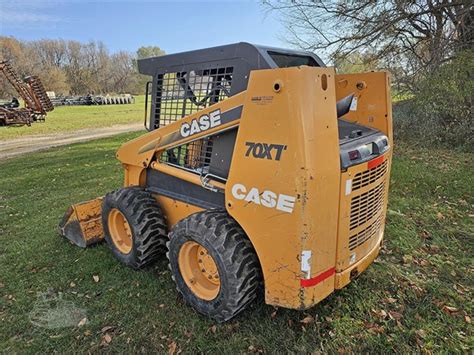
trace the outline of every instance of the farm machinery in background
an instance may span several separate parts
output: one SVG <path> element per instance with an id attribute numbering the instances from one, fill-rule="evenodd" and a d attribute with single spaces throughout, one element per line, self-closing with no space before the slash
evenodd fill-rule
<path id="1" fill-rule="evenodd" d="M 90 94 L 83 96 L 56 96 L 54 92 L 47 92 L 48 95 L 51 101 L 54 106 L 84 105 L 110 105 L 127 104 L 131 104 L 135 102 L 135 100 L 133 96 L 129 94 L 117 95 L 113 96 L 107 95 L 94 95 Z"/>
<path id="2" fill-rule="evenodd" d="M 5 61 L 0 61 L 0 72 L 16 90 L 21 98 L 24 102 L 24 107 L 20 107 L 20 103 L 17 98 L 13 98 L 11 102 L 0 105 L 0 126 L 13 125 L 30 125 L 34 121 L 44 121 L 46 114 L 54 109 L 53 105 L 47 94 L 41 81 L 38 76 L 29 76 L 21 80 L 18 75 L 9 62 Z"/>

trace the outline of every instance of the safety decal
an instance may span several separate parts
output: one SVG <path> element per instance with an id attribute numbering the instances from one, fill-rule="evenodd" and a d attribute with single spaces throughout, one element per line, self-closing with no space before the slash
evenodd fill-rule
<path id="1" fill-rule="evenodd" d="M 300 286 L 303 287 L 311 287 L 316 285 L 322 282 L 335 274 L 335 267 L 333 267 L 321 273 L 315 277 L 308 279 L 301 279 L 300 282 Z"/>

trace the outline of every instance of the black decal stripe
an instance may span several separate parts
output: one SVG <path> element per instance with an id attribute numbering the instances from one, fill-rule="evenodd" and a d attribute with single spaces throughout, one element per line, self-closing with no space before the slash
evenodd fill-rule
<path id="1" fill-rule="evenodd" d="M 170 175 L 151 169 L 147 169 L 147 175 L 146 188 L 151 192 L 183 202 L 206 209 L 215 208 L 224 208 L 225 202 L 225 196 L 223 192 L 216 192 L 206 189 L 203 187 L 178 178 L 178 177 Z"/>
<path id="2" fill-rule="evenodd" d="M 180 131 L 175 131 L 165 136 L 161 141 L 159 145 L 159 147 L 164 146 L 177 141 L 183 138 L 180 133 Z"/>
<path id="3" fill-rule="evenodd" d="M 242 113 L 243 105 L 236 107 L 223 113 L 221 113 L 221 124 L 225 124 L 231 122 L 240 118 Z"/>

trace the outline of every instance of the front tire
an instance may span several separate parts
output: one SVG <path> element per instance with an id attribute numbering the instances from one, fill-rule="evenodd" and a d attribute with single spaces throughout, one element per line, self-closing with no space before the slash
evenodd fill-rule
<path id="1" fill-rule="evenodd" d="M 154 261 L 159 254 L 164 254 L 167 240 L 166 225 L 161 209 L 151 194 L 140 187 L 129 187 L 117 190 L 107 194 L 103 200 L 102 207 L 102 220 L 105 238 L 115 257 L 123 263 L 135 269 L 139 269 L 144 267 Z"/>
<path id="2" fill-rule="evenodd" d="M 232 318 L 242 311 L 258 297 L 262 279 L 260 265 L 253 246 L 239 225 L 225 211 L 215 210 L 209 210 L 191 215 L 175 225 L 170 234 L 170 240 L 168 244 L 168 255 L 170 269 L 178 290 L 192 307 L 199 312 L 219 322 L 223 322 Z"/>

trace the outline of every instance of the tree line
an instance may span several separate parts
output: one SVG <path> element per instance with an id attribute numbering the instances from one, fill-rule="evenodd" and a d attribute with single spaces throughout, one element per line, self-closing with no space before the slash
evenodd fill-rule
<path id="1" fill-rule="evenodd" d="M 136 94 L 142 92 L 148 77 L 137 74 L 136 59 L 152 56 L 162 55 L 165 53 L 158 47 L 152 46 L 139 48 L 136 53 L 121 51 L 112 54 L 102 41 L 93 41 L 86 43 L 71 40 L 55 39 L 45 39 L 33 41 L 21 41 L 12 37 L 0 37 L 0 60 L 9 60 L 21 78 L 31 75 L 38 75 L 42 81 L 46 89 L 60 95 L 83 95 L 91 93 L 96 94 L 119 93 L 129 93 Z M 13 88 L 1 76 L 0 81 L 0 98 L 6 98 L 17 95 Z"/>

